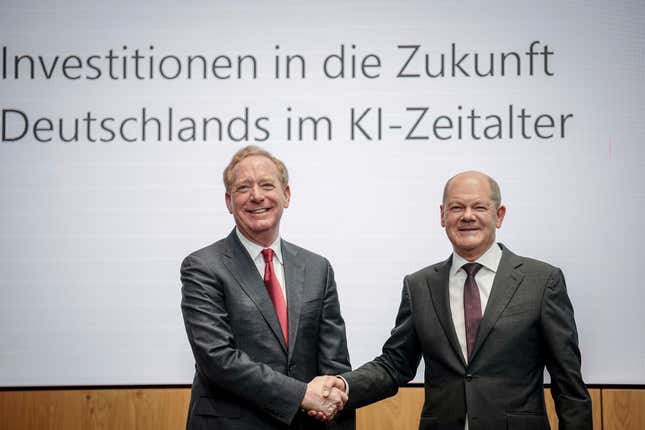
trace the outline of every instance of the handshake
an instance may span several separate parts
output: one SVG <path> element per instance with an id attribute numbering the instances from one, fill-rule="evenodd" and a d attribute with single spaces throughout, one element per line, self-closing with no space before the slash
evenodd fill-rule
<path id="1" fill-rule="evenodd" d="M 319 376 L 311 380 L 307 385 L 307 389 L 304 397 L 301 403 L 301 407 L 306 410 L 308 415 L 320 421 L 328 421 L 334 418 L 336 414 L 343 409 L 348 399 L 345 383 L 340 377 L 326 375 L 328 376 Z"/>

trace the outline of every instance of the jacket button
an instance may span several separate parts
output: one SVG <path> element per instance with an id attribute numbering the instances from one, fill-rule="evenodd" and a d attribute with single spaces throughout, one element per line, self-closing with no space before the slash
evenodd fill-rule
<path id="1" fill-rule="evenodd" d="M 473 377 L 471 374 L 466 374 L 465 376 L 465 380 L 468 382 L 472 381 Z"/>

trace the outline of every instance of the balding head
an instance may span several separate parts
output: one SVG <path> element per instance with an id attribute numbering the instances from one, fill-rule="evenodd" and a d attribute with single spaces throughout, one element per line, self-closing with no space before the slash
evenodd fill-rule
<path id="1" fill-rule="evenodd" d="M 458 178 L 470 178 L 468 177 L 484 179 L 488 182 L 490 189 L 490 199 L 494 204 L 497 209 L 501 204 L 501 193 L 500 188 L 497 182 L 491 177 L 481 172 L 475 171 L 466 171 L 457 174 L 450 178 L 446 183 L 444 187 L 442 202 L 445 205 L 448 192 L 448 189 L 453 181 Z"/>

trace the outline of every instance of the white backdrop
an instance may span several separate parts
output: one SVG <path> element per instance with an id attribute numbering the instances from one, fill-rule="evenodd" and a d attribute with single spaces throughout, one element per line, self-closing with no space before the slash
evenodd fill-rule
<path id="1" fill-rule="evenodd" d="M 645 201 L 642 174 L 645 163 L 643 107 L 645 58 L 645 7 L 641 1 L 550 1 L 538 4 L 424 1 L 231 2 L 201 1 L 179 5 L 175 2 L 47 2 L 7 0 L 0 16 L 2 138 L 0 153 L 0 386 L 147 384 L 189 384 L 194 366 L 180 314 L 179 264 L 186 254 L 226 235 L 234 224 L 224 205 L 221 172 L 233 153 L 245 144 L 259 144 L 284 159 L 291 172 L 292 204 L 283 217 L 282 237 L 327 256 L 334 266 L 354 366 L 376 357 L 393 324 L 404 275 L 448 256 L 451 249 L 438 220 L 443 182 L 459 170 L 481 169 L 498 179 L 509 211 L 498 238 L 516 253 L 549 261 L 563 268 L 576 313 L 586 382 L 600 384 L 645 384 L 644 293 L 641 270 Z M 328 78 L 321 72 L 325 57 L 340 53 L 340 44 L 361 62 L 369 53 L 367 73 L 375 77 Z M 213 127 L 205 139 L 180 128 L 216 116 L 225 124 L 221 139 Z M 322 119 L 316 137 L 305 120 L 302 139 L 286 123 L 308 116 L 329 118 L 331 139 Z M 202 54 L 217 70 L 187 78 L 186 58 Z M 539 129 L 547 138 L 539 138 L 533 125 L 540 114 L 567 118 L 563 137 L 559 126 Z M 301 78 L 296 56 L 290 79 L 285 76 L 284 56 L 301 55 L 306 73 Z M 237 56 L 252 56 L 257 65 L 254 78 L 247 62 L 237 78 Z M 160 120 L 161 137 L 152 123 L 142 135 L 142 110 Z M 444 53 L 445 77 L 425 76 L 425 53 L 434 74 Z M 512 52 L 520 59 L 520 75 L 510 57 L 502 77 L 501 54 Z M 479 77 L 474 72 L 475 52 L 482 72 L 494 58 L 493 76 Z M 371 140 L 351 123 L 351 108 L 359 115 L 371 107 L 360 125 Z M 514 136 L 509 138 L 508 105 L 515 107 Z M 79 134 L 67 144 L 58 135 L 62 118 L 64 136 L 73 136 L 76 117 Z M 489 115 L 499 115 L 503 134 L 485 128 L 497 120 Z M 230 121 L 244 114 L 247 107 L 250 127 L 245 137 L 243 120 Z M 275 78 L 274 55 L 281 54 L 281 77 Z M 432 130 L 435 119 L 440 127 L 452 120 L 454 128 Z M 526 111 L 524 136 L 517 114 Z M 428 110 L 413 132 L 421 107 Z M 378 107 L 383 131 L 377 138 Z M 135 70 L 135 49 L 143 57 Z M 420 46 L 411 60 L 412 49 L 398 46 Z M 464 131 L 458 138 L 459 115 Z"/>

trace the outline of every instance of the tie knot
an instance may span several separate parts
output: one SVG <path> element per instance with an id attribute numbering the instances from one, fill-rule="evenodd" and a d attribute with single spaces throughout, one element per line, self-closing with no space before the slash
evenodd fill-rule
<path id="1" fill-rule="evenodd" d="M 272 262 L 273 255 L 274 253 L 272 249 L 270 248 L 264 248 L 266 249 L 262 249 L 261 253 L 262 253 L 264 260 L 265 263 L 267 264 L 271 262 Z"/>
<path id="2" fill-rule="evenodd" d="M 479 263 L 467 263 L 462 266 L 463 270 L 466 272 L 468 277 L 474 277 L 477 273 L 483 266 Z"/>

